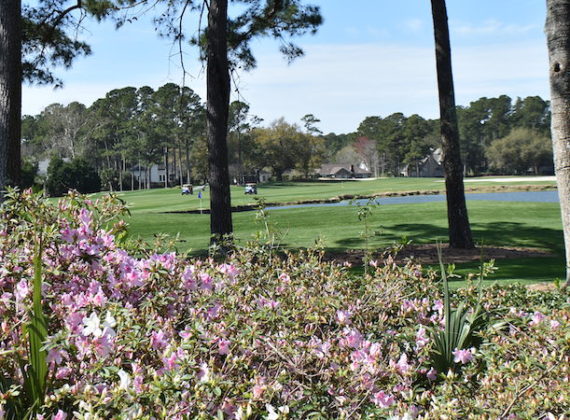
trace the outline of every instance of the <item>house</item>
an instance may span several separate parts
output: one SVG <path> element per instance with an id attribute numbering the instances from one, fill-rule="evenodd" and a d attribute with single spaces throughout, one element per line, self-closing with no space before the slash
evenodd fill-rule
<path id="1" fill-rule="evenodd" d="M 400 173 L 402 176 L 409 177 L 444 177 L 444 170 L 442 165 L 443 157 L 443 153 L 441 147 L 431 151 L 430 154 L 414 163 L 408 164 L 401 168 Z"/>
<path id="2" fill-rule="evenodd" d="M 358 165 L 348 164 L 338 164 L 323 164 L 317 171 L 320 177 L 329 178 L 341 179 L 362 178 L 372 178 L 372 173 L 364 163 Z"/>
<path id="3" fill-rule="evenodd" d="M 37 174 L 42 177 L 46 177 L 47 175 L 48 169 L 51 159 L 52 158 L 45 158 L 38 161 L 38 172 Z M 61 159 L 65 162 L 70 162 L 70 158 L 65 157 Z"/>
<path id="4" fill-rule="evenodd" d="M 131 168 L 131 173 L 135 178 L 135 182 L 139 182 L 144 183 L 148 180 L 150 175 L 150 184 L 164 184 L 166 176 L 166 168 L 164 164 L 153 164 L 148 168 L 143 165 L 136 165 Z M 172 183 L 176 181 L 176 176 L 175 169 L 171 167 L 169 170 L 169 183 Z"/>
<path id="5" fill-rule="evenodd" d="M 262 183 L 269 182 L 272 174 L 264 169 L 243 168 L 240 170 L 239 164 L 229 164 L 229 170 L 230 178 L 234 184 L 257 183 Z"/>

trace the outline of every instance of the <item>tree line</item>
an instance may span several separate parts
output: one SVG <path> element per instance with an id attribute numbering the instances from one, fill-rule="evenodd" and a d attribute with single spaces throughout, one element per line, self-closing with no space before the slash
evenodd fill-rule
<path id="1" fill-rule="evenodd" d="M 64 105 L 56 103 L 48 106 L 38 115 L 25 115 L 22 120 L 22 146 L 27 167 L 33 166 L 33 162 L 56 155 L 71 161 L 82 159 L 100 175 L 102 188 L 120 190 L 147 188 L 151 187 L 150 166 L 159 164 L 165 169 L 164 186 L 207 181 L 208 175 L 206 133 L 206 110 L 202 99 L 190 88 L 168 83 L 155 90 L 147 86 L 138 88 L 128 87 L 111 91 L 88 107 L 77 102 Z M 263 120 L 251 114 L 248 103 L 233 101 L 229 107 L 228 130 L 228 160 L 234 178 L 238 181 L 249 179 L 262 168 L 269 168 L 276 179 L 280 180 L 287 171 L 295 170 L 298 177 L 308 180 L 322 163 L 365 163 L 374 175 L 398 176 L 403 165 L 415 165 L 440 145 L 439 120 L 395 113 L 385 117 L 367 116 L 352 133 L 322 133 L 318 126 L 319 120 L 312 114 L 305 115 L 299 124 L 290 123 L 281 118 L 265 126 Z M 537 173 L 552 165 L 549 103 L 538 96 L 512 99 L 507 95 L 495 98 L 481 98 L 457 109 L 460 133 L 462 158 L 467 175 L 477 175 L 489 173 L 520 174 L 530 171 Z M 142 176 L 133 177 L 133 169 Z"/>

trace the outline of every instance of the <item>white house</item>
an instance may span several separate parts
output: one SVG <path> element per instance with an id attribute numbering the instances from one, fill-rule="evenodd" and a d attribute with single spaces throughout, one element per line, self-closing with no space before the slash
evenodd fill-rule
<path id="1" fill-rule="evenodd" d="M 131 173 L 135 178 L 135 182 L 145 183 L 149 177 L 148 170 L 150 171 L 150 183 L 153 184 L 161 183 L 164 184 L 166 176 L 166 167 L 162 164 L 152 164 L 148 169 L 143 165 L 136 165 L 131 168 Z M 175 168 L 170 167 L 169 170 L 169 183 L 176 181 L 176 173 Z"/>

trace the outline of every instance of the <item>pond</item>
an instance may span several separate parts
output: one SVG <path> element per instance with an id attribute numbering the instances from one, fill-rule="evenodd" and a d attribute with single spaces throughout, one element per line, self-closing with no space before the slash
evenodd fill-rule
<path id="1" fill-rule="evenodd" d="M 480 193 L 472 193 L 466 194 L 466 200 L 486 200 L 508 202 L 558 202 L 558 195 L 557 191 L 528 191 L 523 192 Z M 387 197 L 379 197 L 374 200 L 374 204 L 386 205 L 393 204 L 410 204 L 445 201 L 446 196 L 443 193 L 438 195 L 418 195 Z M 267 210 L 275 210 L 314 207 L 357 205 L 363 205 L 369 203 L 368 199 L 350 200 L 333 203 L 316 203 L 268 207 Z"/>

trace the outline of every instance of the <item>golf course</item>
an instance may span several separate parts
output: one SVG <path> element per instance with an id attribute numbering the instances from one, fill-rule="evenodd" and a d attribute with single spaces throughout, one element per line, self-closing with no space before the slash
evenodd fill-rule
<path id="1" fill-rule="evenodd" d="M 308 182 L 299 183 L 293 182 L 261 184 L 257 195 L 245 195 L 242 186 L 232 186 L 232 207 L 252 206 L 252 211 L 234 211 L 233 220 L 236 243 L 241 246 L 257 238 L 271 236 L 275 245 L 291 250 L 321 246 L 329 255 L 341 255 L 367 249 L 373 257 L 380 258 L 385 248 L 404 243 L 413 245 L 447 243 L 447 224 L 446 205 L 444 201 L 410 204 L 375 204 L 360 200 L 358 205 L 349 199 L 378 196 L 445 193 L 442 178 L 382 178 L 368 181 Z M 515 258 L 499 259 L 495 262 L 496 269 L 484 282 L 506 284 L 511 282 L 532 283 L 554 281 L 564 275 L 563 241 L 559 205 L 555 202 L 527 202 L 487 200 L 471 200 L 467 202 L 472 231 L 478 248 L 478 260 L 454 262 L 456 277 L 451 277 L 456 287 L 463 285 L 467 273 L 477 272 L 481 262 L 493 258 L 485 250 L 494 247 L 522 249 L 531 248 L 545 254 L 540 256 L 522 254 Z M 179 188 L 170 188 L 117 193 L 130 209 L 130 216 L 126 217 L 131 238 L 139 238 L 151 243 L 158 238 L 162 243 L 165 236 L 172 240 L 177 250 L 195 255 L 207 254 L 209 239 L 209 197 L 207 187 L 202 193 L 182 196 Z M 553 178 L 506 178 L 475 178 L 466 180 L 465 187 L 467 193 L 517 191 L 555 189 Z M 316 204 L 279 208 L 279 205 L 320 201 L 338 202 L 340 198 L 348 199 L 349 205 L 320 206 Z M 259 206 L 266 207 L 260 218 Z M 354 266 L 352 270 L 359 271 L 362 267 Z"/>

